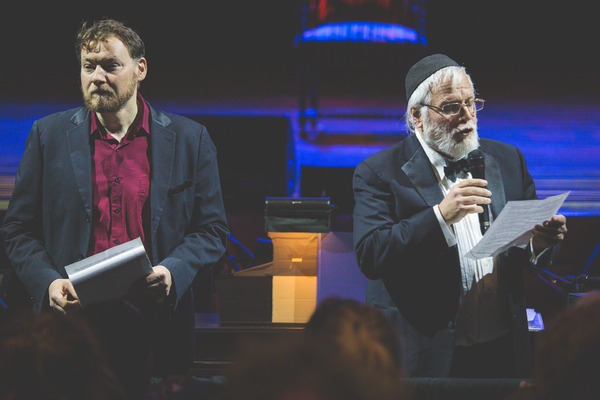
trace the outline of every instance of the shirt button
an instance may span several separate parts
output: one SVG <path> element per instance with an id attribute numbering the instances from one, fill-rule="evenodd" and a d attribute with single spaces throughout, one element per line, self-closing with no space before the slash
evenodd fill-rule
<path id="1" fill-rule="evenodd" d="M 115 244 L 119 244 L 120 242 L 120 240 L 119 239 L 115 239 L 114 242 Z"/>
<path id="2" fill-rule="evenodd" d="M 122 178 L 117 178 L 114 180 L 115 181 L 113 182 L 120 183 L 121 179 Z"/>
<path id="3" fill-rule="evenodd" d="M 118 208 L 114 210 L 114 213 L 118 214 L 120 212 L 120 208 Z"/>

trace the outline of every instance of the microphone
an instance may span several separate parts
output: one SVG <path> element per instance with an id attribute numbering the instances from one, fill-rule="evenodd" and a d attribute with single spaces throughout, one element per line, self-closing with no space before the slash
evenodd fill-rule
<path id="1" fill-rule="evenodd" d="M 469 169 L 474 179 L 485 179 L 485 159 L 484 155 L 482 151 L 478 149 L 471 151 L 468 155 L 468 161 Z M 483 236 L 490 226 L 489 217 L 489 206 L 485 204 L 480 206 L 483 208 L 483 213 L 479 213 L 480 228 Z"/>

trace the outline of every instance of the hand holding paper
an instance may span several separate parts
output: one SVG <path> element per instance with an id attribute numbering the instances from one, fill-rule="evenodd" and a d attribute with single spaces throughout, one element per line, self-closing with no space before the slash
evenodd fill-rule
<path id="1" fill-rule="evenodd" d="M 161 265 L 153 267 L 153 271 L 151 274 L 141 277 L 132 285 L 131 290 L 133 292 L 146 292 L 156 299 L 161 299 L 167 297 L 170 292 L 172 281 L 172 277 L 170 271 L 165 267 Z"/>
<path id="2" fill-rule="evenodd" d="M 566 217 L 555 215 L 570 192 L 550 197 L 543 200 L 533 200 L 509 201 L 493 223 L 488 231 L 479 242 L 465 257 L 473 259 L 478 259 L 495 256 L 513 246 L 524 247 L 528 244 L 530 239 L 535 235 L 534 244 L 541 251 L 546 245 L 560 241 L 566 232 Z"/>
<path id="3" fill-rule="evenodd" d="M 538 254 L 545 249 L 555 245 L 562 241 L 567 231 L 566 224 L 566 218 L 562 215 L 554 215 L 551 220 L 542 222 L 543 224 L 534 226 L 532 241 L 534 247 L 534 251 Z"/>
<path id="4" fill-rule="evenodd" d="M 105 300 L 120 298 L 127 295 L 133 283 L 153 274 L 153 270 L 140 238 L 136 239 L 112 248 L 65 267 L 69 279 L 76 291 L 78 299 L 83 307 L 93 303 Z"/>
<path id="5" fill-rule="evenodd" d="M 64 314 L 68 312 L 80 309 L 80 304 L 74 288 L 69 279 L 55 279 L 49 286 L 48 290 L 50 306 L 53 309 Z M 70 294 L 71 298 L 68 298 Z"/>

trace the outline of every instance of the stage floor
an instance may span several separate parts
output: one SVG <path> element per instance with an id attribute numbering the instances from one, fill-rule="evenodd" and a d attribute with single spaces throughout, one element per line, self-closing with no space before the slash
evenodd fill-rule
<path id="1" fill-rule="evenodd" d="M 539 198 L 571 191 L 561 211 L 564 215 L 600 216 L 600 104 L 584 104 L 546 100 L 516 102 L 503 100 L 497 102 L 492 98 L 486 101 L 485 109 L 479 113 L 479 132 L 481 137 L 496 139 L 519 146 L 528 162 L 528 168 L 536 183 Z M 197 116 L 200 121 L 202 116 L 239 117 L 289 117 L 293 142 L 293 151 L 288 157 L 288 168 L 293 164 L 295 172 L 290 193 L 297 195 L 301 193 L 301 172 L 303 167 L 351 169 L 368 156 L 384 148 L 394 141 L 402 139 L 405 131 L 402 118 L 405 105 L 402 99 L 393 97 L 333 97 L 321 99 L 320 113 L 325 116 L 317 122 L 320 134 L 302 138 L 297 120 L 297 102 L 293 96 L 215 98 L 193 101 L 154 101 L 153 105 L 174 113 Z M 0 194 L 1 206 L 5 206 L 30 127 L 35 120 L 51 113 L 74 107 L 78 103 L 8 103 L 0 104 Z M 260 133 L 247 132 L 261 141 Z M 219 148 L 218 152 L 227 152 L 227 148 Z M 281 135 L 290 135 L 282 130 Z M 270 143 L 263 143 L 268 148 Z"/>

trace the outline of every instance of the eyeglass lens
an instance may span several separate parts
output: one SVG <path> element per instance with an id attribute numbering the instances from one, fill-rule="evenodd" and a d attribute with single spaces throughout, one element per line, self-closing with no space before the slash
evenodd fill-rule
<path id="1" fill-rule="evenodd" d="M 480 99 L 476 99 L 476 100 L 465 103 L 453 103 L 444 105 L 441 109 L 443 113 L 449 115 L 453 115 L 458 114 L 465 105 L 470 112 L 476 111 L 480 111 L 483 107 L 484 102 Z"/>

